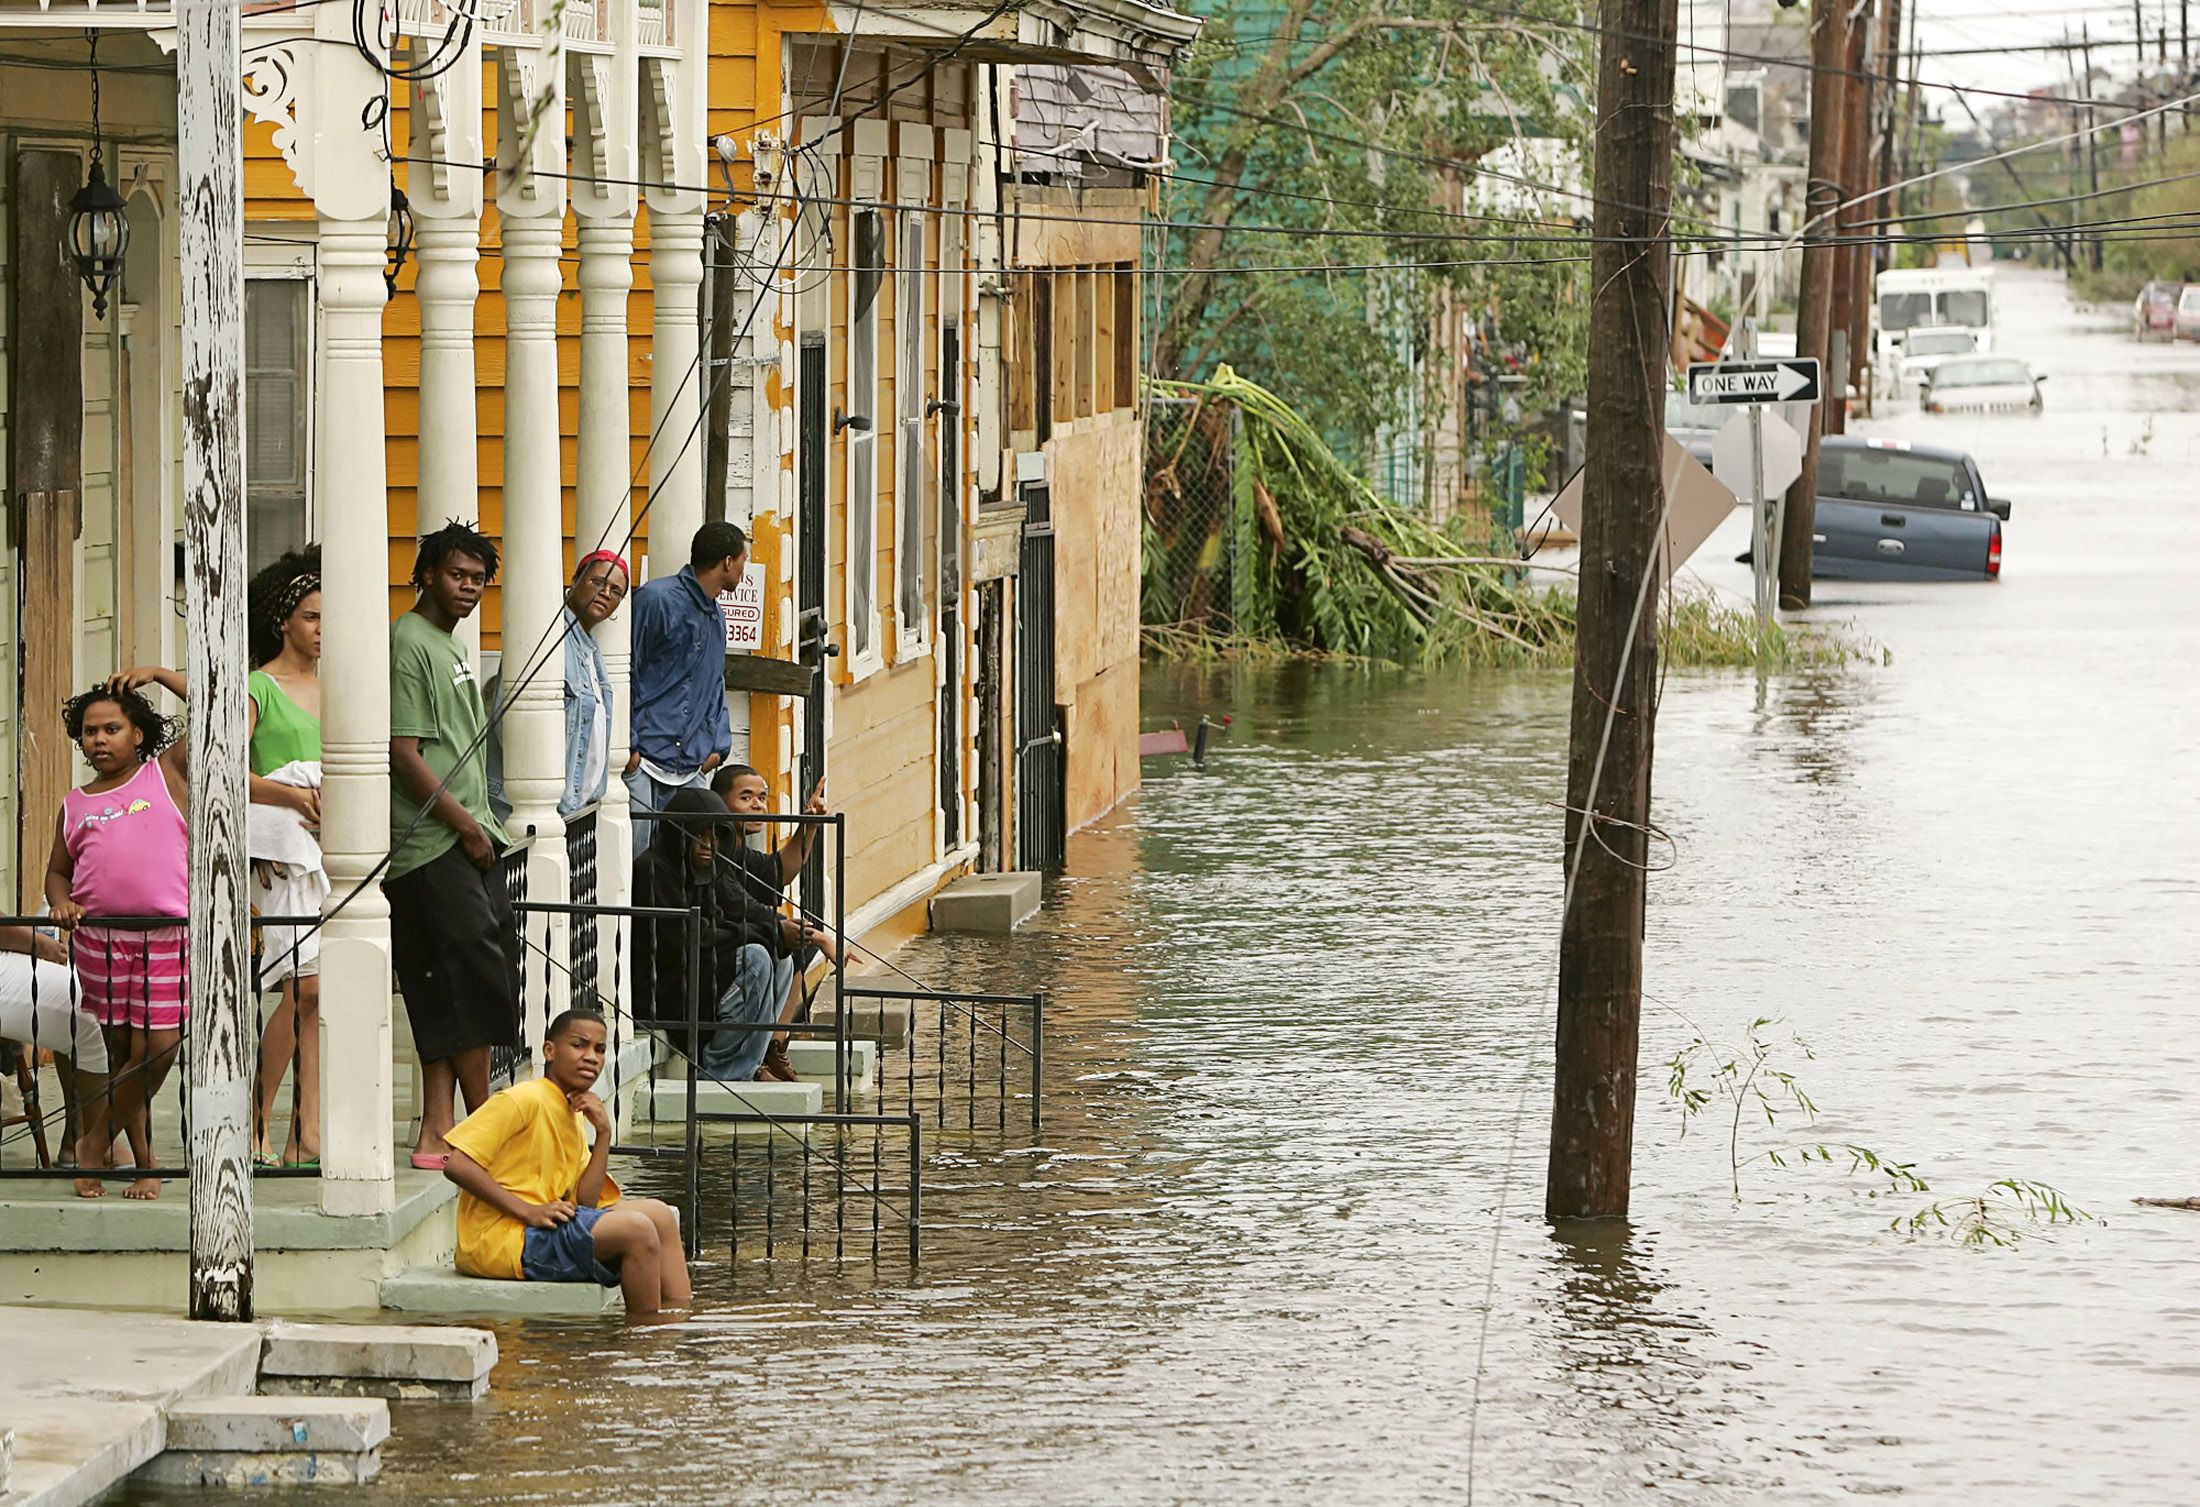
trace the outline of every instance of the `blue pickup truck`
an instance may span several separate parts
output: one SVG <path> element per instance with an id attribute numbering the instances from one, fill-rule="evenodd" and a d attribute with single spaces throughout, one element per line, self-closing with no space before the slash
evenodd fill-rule
<path id="1" fill-rule="evenodd" d="M 1997 579 L 2002 563 L 2002 524 L 2011 515 L 2008 501 L 1990 497 L 1974 460 L 1963 452 L 1886 439 L 1839 435 L 1821 441 L 1813 557 L 1814 576 L 1841 579 Z"/>

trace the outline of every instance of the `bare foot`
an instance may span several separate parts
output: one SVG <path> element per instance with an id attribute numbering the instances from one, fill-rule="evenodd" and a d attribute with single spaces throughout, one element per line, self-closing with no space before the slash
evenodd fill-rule
<path id="1" fill-rule="evenodd" d="M 74 1180 L 74 1191 L 79 1198 L 94 1199 L 103 1197 L 106 1191 L 103 1182 L 94 1177 L 85 1177 Z"/>
<path id="2" fill-rule="evenodd" d="M 140 1177 L 125 1190 L 123 1195 L 126 1199 L 149 1201 L 158 1199 L 161 1193 L 161 1180 L 154 1177 Z"/>

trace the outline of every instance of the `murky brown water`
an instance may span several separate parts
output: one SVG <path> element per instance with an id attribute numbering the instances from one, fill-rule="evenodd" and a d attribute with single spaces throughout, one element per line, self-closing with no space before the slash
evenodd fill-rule
<path id="1" fill-rule="evenodd" d="M 1119 817 L 1078 838 L 1044 919 L 1005 944 L 927 939 L 901 961 L 926 978 L 1055 991 L 1053 1098 L 1040 1151 L 945 1145 L 928 1181 L 927 1268 L 705 1271 L 706 1311 L 671 1326 L 510 1325 L 493 1394 L 473 1410 L 402 1406 L 372 1502 L 1428 1503 L 1833 1501 L 2180 1503 L 2192 1499 L 2200 1383 L 2199 1215 L 2134 1209 L 2133 1195 L 2200 1193 L 2192 1151 L 2200 958 L 2200 713 L 2195 713 L 2200 357 L 2081 330 L 2051 284 L 2013 279 L 2006 341 L 2054 372 L 2045 420 L 1886 418 L 1878 429 L 1967 445 L 2016 512 L 1999 586 L 1834 586 L 1817 612 L 1887 646 L 1892 663 L 1830 674 L 1673 676 L 1660 713 L 1657 809 L 1679 856 L 1653 883 L 1646 1063 L 1707 1032 L 1783 1016 L 1819 1053 L 1795 1067 L 1824 1114 L 1818 1132 L 1914 1159 L 1938 1191 L 1965 1192 L 2012 1173 L 2054 1183 L 2107 1222 L 1982 1251 L 1890 1235 L 1887 1221 L 1923 1202 L 1827 1171 L 1752 1169 L 1735 1205 L 1719 1135 L 1677 1137 L 1661 1074 L 1645 1071 L 1634 1223 L 1585 1239 L 1555 1237 L 1540 1216 L 1566 679 L 1550 674 L 1407 676 L 1328 670 L 1150 680 L 1149 716 L 1230 711 L 1237 725 L 1209 771 L 1160 767 Z M 1706 579 L 1742 591 L 1741 518 L 1701 554 Z"/>

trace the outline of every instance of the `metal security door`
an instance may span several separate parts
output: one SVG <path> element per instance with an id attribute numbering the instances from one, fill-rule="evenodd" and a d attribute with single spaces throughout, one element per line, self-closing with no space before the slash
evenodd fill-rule
<path id="1" fill-rule="evenodd" d="M 798 519 L 797 658 L 813 672 L 805 703 L 797 799 L 804 802 L 825 773 L 826 741 L 825 703 L 828 659 L 839 651 L 830 641 L 825 609 L 826 573 L 827 354 L 822 335 L 806 336 L 799 349 Z M 823 842 L 814 847 L 802 877 L 802 906 L 812 916 L 826 914 Z"/>
<path id="2" fill-rule="evenodd" d="M 1063 867 L 1066 844 L 1063 742 L 1055 700 L 1055 543 L 1048 487 L 1040 485 L 1023 488 L 1026 513 L 1017 583 L 1018 613 L 1016 661 L 1016 844 L 1018 869 L 1049 871 Z"/>
<path id="3" fill-rule="evenodd" d="M 1003 846 L 1003 718 L 1005 582 L 997 579 L 979 583 L 977 590 L 976 653 L 977 732 L 977 819 L 980 871 L 993 872 L 1008 867 Z"/>
<path id="4" fill-rule="evenodd" d="M 941 828 L 944 848 L 952 850 L 962 842 L 962 748 L 963 706 L 960 613 L 962 590 L 959 435 L 961 405 L 959 332 L 950 325 L 941 331 L 941 396 L 936 405 L 942 419 L 939 428 L 940 479 L 939 580 L 939 653 L 941 657 L 938 757 Z"/>

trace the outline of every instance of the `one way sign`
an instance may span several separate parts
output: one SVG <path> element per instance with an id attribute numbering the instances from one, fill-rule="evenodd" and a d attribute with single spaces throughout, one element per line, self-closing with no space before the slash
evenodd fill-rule
<path id="1" fill-rule="evenodd" d="M 1814 358 L 1785 359 L 1691 364 L 1687 371 L 1687 392 L 1691 403 L 1722 405 L 1766 404 L 1784 402 L 1815 404 L 1820 400 L 1820 362 Z"/>

